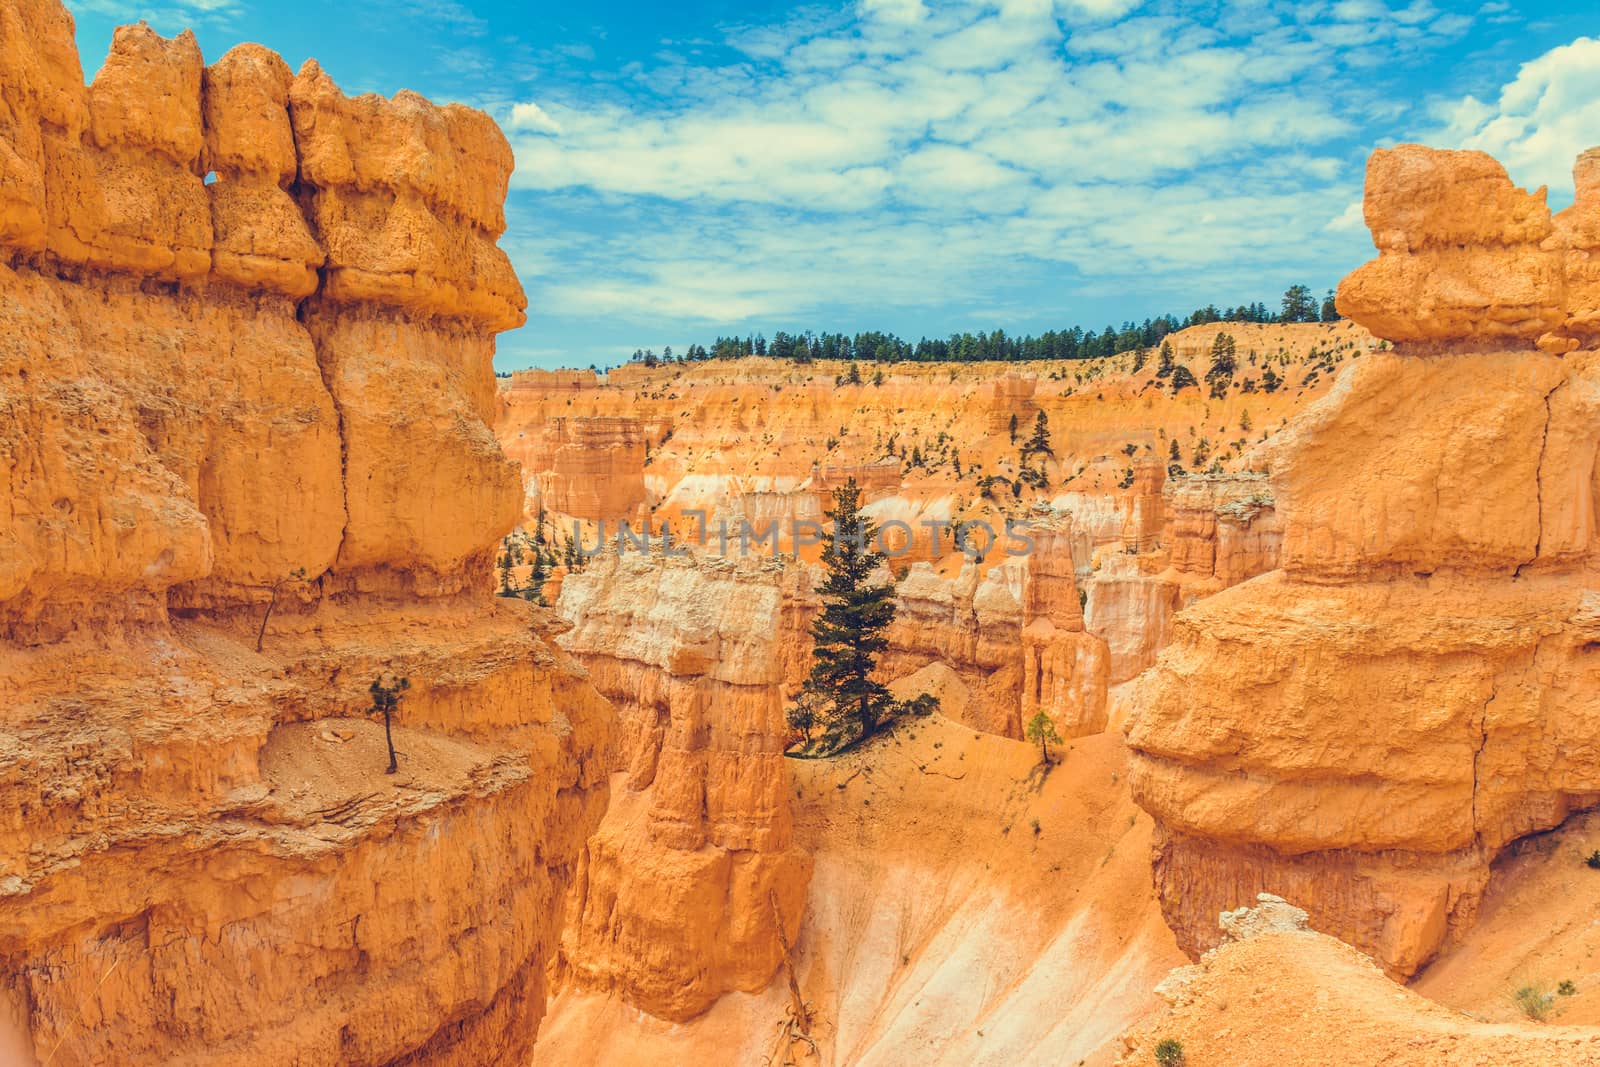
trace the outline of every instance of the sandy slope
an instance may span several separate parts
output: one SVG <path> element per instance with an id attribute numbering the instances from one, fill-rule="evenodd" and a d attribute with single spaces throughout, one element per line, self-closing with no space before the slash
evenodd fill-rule
<path id="1" fill-rule="evenodd" d="M 1575 994 L 1555 997 L 1552 1022 L 1570 1025 L 1600 1026 L 1600 870 L 1588 868 L 1584 859 L 1600 847 L 1600 811 L 1572 816 L 1560 829 L 1521 842 L 1496 865 L 1475 926 L 1463 941 L 1428 968 L 1413 985 L 1418 992 L 1479 1018 L 1495 1021 L 1523 1018 L 1512 996 L 1523 985 L 1553 994 L 1564 979 L 1574 983 Z"/>
<path id="2" fill-rule="evenodd" d="M 1590 1028 L 1477 1022 L 1393 984 L 1367 957 L 1339 941 L 1310 931 L 1270 933 L 1223 946 L 1184 992 L 1173 1014 L 1155 1022 L 1136 1038 L 1126 1065 L 1152 1065 L 1157 1042 L 1174 1039 L 1183 1046 L 1185 1067 L 1275 1067 L 1291 1063 L 1308 1067 L 1349 1067 L 1357 1064 L 1390 1067 L 1547 1067 L 1600 1064 L 1600 1031 Z"/>
<path id="3" fill-rule="evenodd" d="M 1036 747 L 976 732 L 938 716 L 911 722 L 867 749 L 834 761 L 794 762 L 797 834 L 816 859 L 807 916 L 796 951 L 801 986 L 815 1018 L 812 1033 L 823 1063 L 1108 1064 L 1121 1049 L 1116 1035 L 1161 1006 L 1150 990 L 1181 958 L 1151 898 L 1149 875 L 1150 822 L 1128 799 L 1120 731 L 1078 740 L 1048 775 L 1040 774 Z M 781 978 L 762 996 L 729 995 L 704 1016 L 677 1026 L 656 1021 L 613 999 L 565 992 L 554 1001 L 538 1042 L 535 1063 L 757 1063 L 770 1053 L 788 999 Z"/>

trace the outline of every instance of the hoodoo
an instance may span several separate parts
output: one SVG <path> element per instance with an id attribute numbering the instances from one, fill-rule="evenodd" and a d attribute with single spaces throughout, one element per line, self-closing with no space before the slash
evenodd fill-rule
<path id="1" fill-rule="evenodd" d="M 1183 946 L 1195 952 L 1216 943 L 1215 914 L 1267 890 L 1305 907 L 1314 926 L 1374 955 L 1393 975 L 1409 976 L 1471 925 L 1494 858 L 1516 838 L 1550 828 L 1600 796 L 1600 687 L 1600 584 L 1596 584 L 1600 363 L 1593 349 L 1594 290 L 1586 284 L 1600 197 L 1588 176 L 1592 153 L 1579 162 L 1578 201 L 1553 221 L 1542 197 L 1519 191 L 1488 156 L 1404 146 L 1375 153 L 1367 174 L 1366 216 L 1381 255 L 1342 283 L 1340 308 L 1397 346 L 1361 359 L 1276 442 L 1271 480 L 1283 534 L 1279 568 L 1178 614 L 1171 644 L 1145 679 L 1129 728 L 1134 796 L 1157 820 L 1156 881 L 1164 912 Z"/>
<path id="2" fill-rule="evenodd" d="M 0 1060 L 60 1064 L 511 1063 L 532 1048 L 569 877 L 605 803 L 610 708 L 525 611 L 491 598 L 488 558 L 521 509 L 521 486 L 492 434 L 494 333 L 522 321 L 523 293 L 496 242 L 512 159 L 507 143 L 486 115 L 413 96 L 346 98 L 313 62 L 296 75 L 271 51 L 245 44 L 206 67 L 192 34 L 165 40 L 142 25 L 120 29 L 94 84 L 84 87 L 69 16 L 55 0 L 0 2 L 0 585 Z M 399 773 L 387 776 L 383 722 L 364 717 L 370 682 L 388 672 L 409 681 L 394 721 Z"/>

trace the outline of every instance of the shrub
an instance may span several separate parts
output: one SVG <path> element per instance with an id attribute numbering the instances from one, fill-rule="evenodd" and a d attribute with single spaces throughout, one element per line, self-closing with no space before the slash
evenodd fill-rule
<path id="1" fill-rule="evenodd" d="M 1563 996 L 1571 996 L 1576 995 L 1578 989 L 1572 980 L 1568 979 L 1560 982 L 1557 988 L 1558 995 Z"/>
<path id="2" fill-rule="evenodd" d="M 1600 869 L 1600 850 L 1594 850 L 1587 858 L 1585 862 L 1592 869 Z"/>
<path id="3" fill-rule="evenodd" d="M 1525 985 L 1516 990 L 1512 997 L 1518 1007 L 1529 1020 L 1544 1022 L 1551 1016 L 1555 998 L 1554 995 L 1535 985 Z"/>
<path id="4" fill-rule="evenodd" d="M 1159 1042 L 1155 1049 L 1155 1061 L 1161 1067 L 1181 1067 L 1185 1062 L 1184 1051 L 1181 1042 L 1175 1039 L 1167 1038 Z"/>

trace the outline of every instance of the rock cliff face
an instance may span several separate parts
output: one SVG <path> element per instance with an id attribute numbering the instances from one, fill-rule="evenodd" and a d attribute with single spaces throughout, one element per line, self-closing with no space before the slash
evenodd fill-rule
<path id="1" fill-rule="evenodd" d="M 604 804 L 610 710 L 573 664 L 489 592 L 491 547 L 519 515 L 522 489 L 487 425 L 494 412 L 493 334 L 521 320 L 522 294 L 496 242 L 512 156 L 486 116 L 413 96 L 345 98 L 313 63 L 294 76 L 274 53 L 246 44 L 206 67 L 191 34 L 166 41 L 142 26 L 121 28 L 93 85 L 84 87 L 69 14 L 52 0 L 0 3 L 0 627 L 0 1014 L 20 1020 L 31 1055 L 58 1063 L 523 1062 L 538 1024 L 566 883 Z M 388 777 L 382 723 L 362 718 L 369 682 L 383 670 L 410 679 L 394 731 L 401 773 Z"/>
<path id="2" fill-rule="evenodd" d="M 1441 152 L 1410 144 L 1373 153 L 1367 172 L 1365 214 L 1380 256 L 1345 278 L 1339 292 L 1340 308 L 1381 336 L 1414 346 L 1536 347 L 1557 354 L 1589 346 L 1600 332 L 1600 288 L 1593 254 L 1600 249 L 1600 225 L 1594 218 L 1600 192 L 1600 153 L 1591 148 L 1575 165 L 1576 203 L 1552 218 L 1543 187 L 1532 195 L 1512 185 L 1500 163 L 1481 152 Z"/>
<path id="3" fill-rule="evenodd" d="M 564 580 L 559 608 L 574 627 L 559 639 L 619 711 L 621 727 L 612 763 L 622 785 L 586 854 L 564 937 L 561 972 L 581 992 L 616 992 L 658 1018 L 682 1021 L 704 1013 L 724 992 L 764 990 L 782 960 L 782 938 L 798 941 L 813 859 L 795 845 L 785 706 L 809 668 L 816 568 L 805 564 L 606 553 Z M 971 562 L 953 579 L 940 578 L 927 563 L 916 564 L 898 589 L 900 608 L 883 666 L 886 678 L 915 678 L 934 665 L 964 697 L 946 701 L 946 715 L 1003 736 L 1021 738 L 1021 722 L 1043 709 L 1067 739 L 1103 731 L 1107 717 L 1105 644 L 1084 630 L 1072 566 L 1070 522 L 1036 532 L 1037 550 L 1029 557 L 992 569 L 981 583 Z"/>
<path id="4" fill-rule="evenodd" d="M 1517 191 L 1487 156 L 1404 147 L 1373 156 L 1366 210 L 1381 256 L 1341 286 L 1341 308 L 1401 344 L 1362 360 L 1280 438 L 1271 478 L 1282 545 L 1278 570 L 1204 600 L 1175 617 L 1172 643 L 1146 678 L 1141 707 L 1129 725 L 1135 798 L 1157 817 L 1156 885 L 1170 924 L 1190 951 L 1213 943 L 1212 916 L 1265 890 L 1293 899 L 1311 913 L 1313 925 L 1375 955 L 1393 974 L 1408 975 L 1472 922 L 1492 858 L 1512 839 L 1557 825 L 1572 809 L 1600 800 L 1600 763 L 1589 740 L 1600 735 L 1600 584 L 1595 583 L 1600 384 L 1600 352 L 1548 355 L 1550 335 L 1578 337 L 1593 311 L 1581 288 L 1560 283 L 1575 246 L 1555 241 L 1543 200 Z M 1557 231 L 1571 234 L 1592 225 L 1600 205 L 1580 163 L 1580 197 Z M 1398 310 L 1419 298 L 1407 286 L 1426 275 L 1416 316 Z"/>
<path id="5" fill-rule="evenodd" d="M 644 475 L 648 441 L 646 428 L 639 418 L 623 415 L 572 415 L 565 403 L 576 390 L 597 388 L 591 372 L 523 372 L 501 396 L 499 435 L 507 454 L 528 471 L 526 513 L 534 517 L 543 509 L 579 519 L 638 522 L 640 509 L 646 498 Z"/>
<path id="6" fill-rule="evenodd" d="M 1361 355 L 1371 338 L 1352 323 L 1194 327 L 1169 338 L 1180 359 L 1205 361 L 1218 332 L 1234 332 L 1242 366 L 1226 397 L 1171 393 L 1150 359 L 1140 366 L 1133 354 L 1076 364 L 902 365 L 886 368 L 882 384 L 834 384 L 841 365 L 799 365 L 759 359 L 617 369 L 601 380 L 591 372 L 521 372 L 501 384 L 498 434 L 509 454 L 523 460 L 530 520 L 543 508 L 559 541 L 569 539 L 575 521 L 592 545 L 596 523 L 670 525 L 676 538 L 714 556 L 796 551 L 795 524 L 821 523 L 831 488 L 852 477 L 866 490 L 868 514 L 883 526 L 903 578 L 887 671 L 897 678 L 939 661 L 957 671 L 969 694 L 961 719 L 990 732 L 1021 736 L 1024 671 L 1022 632 L 1039 614 L 1023 615 L 1023 571 L 1008 556 L 1007 520 L 1066 529 L 1064 565 L 1073 572 L 1078 590 L 1056 598 L 1056 631 L 1088 633 L 1108 646 L 1073 669 L 1118 684 L 1146 668 L 1167 639 L 1177 607 L 1275 566 L 1281 535 L 1259 468 L 1258 446 L 1290 415 L 1327 390 L 1332 367 Z M 999 533 L 997 547 L 979 530 L 970 543 L 985 559 L 968 562 L 952 540 L 949 523 L 977 521 Z M 1050 421 L 1053 456 L 1020 457 L 1021 443 L 1041 411 Z M 1092 698 L 1086 714 L 1061 712 L 1076 734 L 1100 720 Z M 1268 367 L 1290 384 L 1268 394 L 1259 383 Z M 799 544 L 801 558 L 815 559 L 816 548 Z"/>
<path id="7" fill-rule="evenodd" d="M 1071 551 L 1073 533 L 1070 518 L 1057 517 L 1027 529 L 1032 551 L 989 568 L 986 573 L 970 559 L 952 577 L 941 577 L 928 562 L 914 563 L 896 589 L 896 618 L 888 633 L 889 647 L 881 663 L 886 677 L 906 677 L 932 664 L 941 664 L 959 677 L 968 695 L 962 706 L 945 708 L 945 714 L 987 732 L 1020 739 L 1024 723 L 1042 708 L 1051 717 L 1063 738 L 1099 732 L 1105 726 L 1108 655 L 1104 641 L 1086 632 Z"/>
<path id="8" fill-rule="evenodd" d="M 812 860 L 794 844 L 783 698 L 807 668 L 806 627 L 816 607 L 805 572 L 793 567 L 611 555 L 603 556 L 565 581 L 560 607 L 574 625 L 559 641 L 587 668 L 594 683 L 618 707 L 621 729 L 612 764 L 627 784 L 585 854 L 563 948 L 564 968 L 584 990 L 620 990 L 633 1003 L 663 1019 L 686 1019 L 702 1013 L 725 992 L 763 990 L 783 957 L 780 935 L 793 944 L 802 918 Z"/>

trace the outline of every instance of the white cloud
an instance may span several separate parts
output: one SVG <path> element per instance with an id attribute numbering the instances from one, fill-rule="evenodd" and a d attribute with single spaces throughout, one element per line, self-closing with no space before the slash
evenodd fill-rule
<path id="1" fill-rule="evenodd" d="M 480 37 L 486 34 L 488 27 L 487 22 L 457 0 L 404 0 L 393 13 L 434 22 L 465 36 Z"/>
<path id="2" fill-rule="evenodd" d="M 1222 0 L 1222 11 L 1134 0 L 863 0 L 845 12 L 806 7 L 788 23 L 731 30 L 714 64 L 683 49 L 654 67 L 629 70 L 613 90 L 542 91 L 539 103 L 503 109 L 517 156 L 513 193 L 531 203 L 577 203 L 607 218 L 606 236 L 593 232 L 547 235 L 526 253 L 511 248 L 535 306 L 611 321 L 693 323 L 696 334 L 711 328 L 827 326 L 826 316 L 854 310 L 879 323 L 886 309 L 973 307 L 1072 307 L 1054 323 L 1092 320 L 1097 298 L 1123 305 L 1134 290 L 1151 312 L 1186 299 L 1247 299 L 1278 291 L 1291 280 L 1329 285 L 1368 251 L 1359 201 L 1365 145 L 1393 130 L 1410 138 L 1418 106 L 1374 85 L 1398 55 L 1425 53 L 1462 29 L 1461 18 L 1431 2 Z M 1486 136 L 1503 112 L 1526 116 L 1530 132 L 1559 109 L 1584 105 L 1553 75 L 1533 90 L 1506 91 L 1499 107 L 1463 100 L 1454 117 Z M 1022 284 L 1034 284 L 1043 297 L 1021 296 Z"/>
<path id="3" fill-rule="evenodd" d="M 907 24 L 919 22 L 929 14 L 921 0 L 861 0 L 860 7 L 864 16 L 881 19 L 888 22 Z"/>
<path id="4" fill-rule="evenodd" d="M 1343 212 L 1327 223 L 1324 229 L 1333 232 L 1359 232 L 1365 229 L 1365 222 L 1362 201 L 1355 201 L 1348 205 Z"/>
<path id="5" fill-rule="evenodd" d="M 1172 16 L 1133 18 L 1113 29 L 1067 30 L 1046 0 L 1016 0 L 996 8 L 973 2 L 917 10 L 916 26 L 905 24 L 912 7 L 897 0 L 872 0 L 873 19 L 841 27 L 798 24 L 785 44 L 778 29 L 748 32 L 735 43 L 752 51 L 752 62 L 690 72 L 672 68 L 649 77 L 654 93 L 676 83 L 665 106 L 589 100 L 517 105 L 510 113 L 519 189 L 587 188 L 607 194 L 657 196 L 682 201 L 760 202 L 853 212 L 891 204 L 931 205 L 956 192 L 1075 181 L 1146 180 L 1226 159 L 1242 151 L 1299 149 L 1350 129 L 1314 73 L 1330 64 L 1306 34 L 1230 43 L 1206 27 Z M 930 140 L 953 151 L 921 154 Z M 1011 208 L 999 203 L 969 205 L 994 212 Z M 1381 39 L 1384 29 L 1368 27 L 1364 36 Z"/>
<path id="6" fill-rule="evenodd" d="M 1106 20 L 1119 18 L 1141 6 L 1142 0 L 1065 0 L 1064 6 L 1069 14 L 1074 14 L 1094 19 Z"/>
<path id="7" fill-rule="evenodd" d="M 522 102 L 514 105 L 511 109 L 508 124 L 513 130 L 552 134 L 561 134 L 562 126 L 554 119 L 536 102 Z"/>
<path id="8" fill-rule="evenodd" d="M 1468 95 L 1446 111 L 1446 125 L 1436 138 L 1440 143 L 1486 151 L 1501 161 L 1516 181 L 1531 188 L 1546 184 L 1564 194 L 1573 191 L 1571 169 L 1577 154 L 1600 143 L 1600 38 L 1581 37 L 1521 66 L 1516 78 L 1501 89 L 1498 100 L 1490 104 Z"/>
<path id="9" fill-rule="evenodd" d="M 193 25 L 204 24 L 227 25 L 236 19 L 242 12 L 242 0 L 163 0 L 155 4 L 139 0 L 75 0 L 73 8 L 103 15 L 122 23 L 145 21 L 161 35 L 170 37 Z M 86 63 L 93 57 L 85 57 Z"/>

